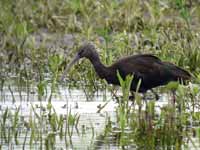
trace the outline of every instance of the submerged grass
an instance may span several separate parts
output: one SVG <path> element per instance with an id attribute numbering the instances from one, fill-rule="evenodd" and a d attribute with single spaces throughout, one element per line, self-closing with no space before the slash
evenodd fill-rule
<path id="1" fill-rule="evenodd" d="M 37 87 L 38 100 L 41 102 L 39 106 L 40 111 L 38 113 L 33 105 L 31 109 L 33 113 L 29 115 L 29 120 L 24 122 L 20 120 L 20 108 L 17 108 L 13 114 L 8 108 L 1 112 L 0 129 L 1 127 L 1 148 L 3 144 L 12 143 L 12 139 L 16 145 L 19 144 L 18 136 L 20 127 L 25 128 L 23 144 L 23 149 L 26 149 L 25 143 L 29 143 L 31 149 L 35 143 L 39 145 L 39 149 L 55 149 L 58 135 L 61 140 L 65 137 L 66 149 L 72 145 L 71 136 L 72 138 L 75 128 L 78 133 L 77 128 L 80 116 L 77 113 L 74 117 L 69 110 L 66 110 L 66 116 L 60 116 L 56 113 L 52 104 L 52 96 L 55 94 L 59 95 L 58 85 L 60 75 L 78 46 L 87 41 L 92 41 L 101 49 L 100 56 L 104 64 L 109 65 L 115 60 L 122 56 L 138 53 L 152 53 L 158 56 L 164 60 L 172 62 L 190 71 L 193 75 L 192 84 L 186 87 L 175 83 L 163 88 L 165 92 L 171 94 L 173 99 L 169 99 L 168 105 L 161 108 L 157 114 L 156 101 L 143 101 L 140 95 L 136 91 L 135 96 L 135 101 L 130 107 L 129 96 L 130 83 L 133 77 L 129 76 L 124 82 L 119 76 L 123 97 L 119 101 L 119 106 L 116 110 L 117 114 L 117 132 L 109 120 L 105 130 L 105 135 L 116 134 L 116 141 L 118 141 L 118 146 L 124 149 L 128 148 L 132 145 L 136 145 L 137 149 L 187 149 L 188 140 L 199 149 L 198 144 L 192 142 L 192 136 L 196 137 L 200 139 L 199 118 L 199 94 L 200 72 L 200 50 L 199 43 L 200 39 L 199 30 L 200 6 L 198 1 L 175 0 L 154 0 L 150 1 L 128 0 L 114 0 L 110 1 L 106 0 L 99 1 L 87 0 L 78 0 L 70 1 L 54 0 L 48 1 L 0 0 L 0 80 L 1 102 L 7 101 L 3 94 L 4 89 L 7 85 L 12 97 L 13 103 L 16 102 L 11 80 L 15 80 L 21 102 L 23 98 L 23 92 L 27 92 L 27 101 L 31 101 L 31 87 Z M 107 92 L 107 88 L 112 94 L 117 92 L 115 89 L 111 88 L 103 81 L 98 80 L 91 65 L 88 61 L 82 61 L 71 70 L 66 78 L 66 82 L 61 85 L 70 88 L 79 88 L 83 90 L 88 100 L 92 100 L 96 92 L 100 91 Z M 50 85 L 50 95 L 47 95 L 47 86 Z M 47 106 L 43 106 L 41 101 L 48 101 Z M 27 137 L 30 131 L 30 138 Z"/>
<path id="2" fill-rule="evenodd" d="M 109 121 L 106 126 L 104 134 L 108 135 L 112 134 L 112 136 L 116 137 L 116 141 L 121 149 L 127 149 L 131 148 L 136 147 L 136 149 L 146 149 L 150 150 L 159 149 L 175 149 L 179 150 L 186 149 L 191 149 L 191 146 L 198 150 L 199 146 L 199 143 L 193 141 L 193 138 L 198 138 L 196 135 L 198 132 L 199 121 L 190 116 L 196 116 L 199 109 L 198 100 L 193 99 L 192 101 L 188 98 L 191 93 L 191 91 L 196 89 L 190 89 L 181 85 L 177 86 L 178 84 L 175 83 L 171 84 L 167 86 L 166 90 L 173 94 L 177 94 L 169 100 L 167 105 L 161 107 L 158 112 L 155 100 L 147 101 L 141 101 L 141 97 L 138 97 L 136 92 L 136 98 L 135 96 L 136 103 L 133 103 L 127 107 L 120 109 L 123 105 L 119 102 L 119 106 L 117 109 L 117 127 Z M 128 98 L 124 100 L 122 96 L 123 101 L 121 102 L 125 103 L 130 100 Z M 127 79 L 123 83 L 131 81 Z M 124 88 L 123 90 L 129 91 L 129 89 Z M 125 115 L 125 111 L 128 109 L 129 110 Z M 196 126 L 194 122 L 197 122 Z M 173 92 L 176 90 L 176 93 Z M 172 93 L 171 90 L 173 89 Z M 195 109 L 192 108 L 195 107 Z"/>

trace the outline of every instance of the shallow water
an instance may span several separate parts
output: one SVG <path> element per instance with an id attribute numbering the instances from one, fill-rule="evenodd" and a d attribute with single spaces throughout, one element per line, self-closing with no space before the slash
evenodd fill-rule
<path id="1" fill-rule="evenodd" d="M 59 136 L 56 136 L 56 143 L 54 149 L 79 149 L 83 150 L 94 149 L 99 149 L 101 150 L 108 149 L 110 150 L 119 149 L 119 146 L 117 145 L 115 137 L 111 135 L 103 136 L 104 132 L 108 119 L 114 123 L 116 120 L 116 115 L 115 111 L 118 104 L 112 99 L 111 95 L 107 91 L 106 99 L 108 99 L 104 103 L 105 95 L 100 92 L 94 97 L 93 101 L 87 101 L 87 100 L 83 92 L 79 90 L 68 90 L 64 88 L 60 88 L 58 94 L 54 94 L 52 98 L 52 105 L 57 115 L 62 115 L 64 116 L 68 114 L 76 115 L 80 116 L 80 117 L 76 130 L 74 127 L 73 133 L 71 137 L 67 137 L 67 141 L 68 145 L 66 147 L 66 143 L 64 139 L 60 139 Z M 47 89 L 47 94 L 43 101 L 38 101 L 38 96 L 35 88 L 32 88 L 30 93 L 27 97 L 25 90 L 19 93 L 17 88 L 13 86 L 12 89 L 12 94 L 11 93 L 8 88 L 4 88 L 1 92 L 0 109 L 1 118 L 7 107 L 13 115 L 16 111 L 19 106 L 20 110 L 19 112 L 20 116 L 20 122 L 29 122 L 31 117 L 35 115 L 32 109 L 32 105 L 34 108 L 36 113 L 40 114 L 42 109 L 45 115 L 48 115 L 46 111 L 47 110 L 48 100 L 50 88 Z M 31 148 L 29 144 L 30 136 L 30 130 L 28 133 L 26 139 L 26 145 L 22 145 L 24 144 L 26 129 L 22 123 L 22 126 L 17 129 L 22 131 L 18 137 L 19 143 L 17 146 L 13 138 L 10 143 L 6 144 L 2 138 L 1 141 L 1 149 L 23 149 L 23 146 L 26 149 L 40 149 L 40 141 L 35 142 Z M 156 102 L 156 112 L 160 114 L 160 108 L 168 104 L 167 95 L 162 95 L 159 101 Z M 124 147 L 124 149 L 128 149 L 133 150 L 138 148 L 134 145 L 130 145 L 129 147 Z M 99 113 L 99 106 L 102 106 L 107 103 L 107 104 Z M 48 135 L 48 130 L 45 130 L 44 137 Z M 44 129 L 48 128 L 49 125 L 44 124 Z M 12 95 L 16 98 L 14 103 L 13 99 Z M 190 142 L 190 144 L 191 150 L 193 146 Z M 8 122 L 7 127 L 11 128 Z M 113 132 L 118 132 L 117 130 Z M 197 139 L 193 140 L 196 141 Z"/>
<path id="2" fill-rule="evenodd" d="M 77 114 L 81 116 L 78 123 L 78 131 L 74 130 L 73 134 L 71 138 L 72 143 L 67 147 L 74 149 L 87 149 L 94 146 L 94 143 L 98 143 L 98 147 L 101 149 L 100 141 L 95 139 L 100 136 L 104 129 L 107 117 L 111 117 L 113 120 L 115 115 L 114 110 L 115 106 L 117 106 L 116 102 L 111 101 L 102 109 L 100 113 L 97 113 L 99 105 L 104 105 L 103 99 L 103 95 L 99 94 L 99 96 L 94 97 L 94 101 L 87 102 L 83 92 L 79 90 L 75 90 L 69 91 L 64 89 L 60 91 L 60 95 L 54 95 L 51 102 L 53 107 L 58 115 L 65 115 L 70 112 L 73 115 Z M 4 90 L 1 94 L 1 105 L 0 103 L 1 117 L 3 111 L 4 113 L 7 108 L 14 114 L 19 106 L 21 111 L 19 113 L 21 117 L 24 120 L 28 122 L 32 114 L 33 116 L 32 105 L 38 114 L 41 112 L 41 107 L 46 108 L 48 103 L 47 100 L 40 102 L 37 100 L 38 96 L 34 91 L 30 94 L 27 102 L 27 95 L 25 92 L 21 92 L 21 97 L 19 92 L 15 91 L 13 86 L 13 94 L 15 98 L 15 102 L 13 102 L 12 94 L 8 89 L 4 89 Z M 18 137 L 19 145 L 15 145 L 13 140 L 10 144 L 2 144 L 2 149 L 22 149 L 23 143 L 25 136 L 24 132 Z M 60 140 L 57 136 L 56 145 L 56 149 L 64 149 L 66 148 L 64 140 Z M 33 144 L 35 149 L 39 149 L 39 144 Z M 26 143 L 26 149 L 30 148 L 28 143 Z M 27 141 L 29 141 L 30 135 L 27 136 Z"/>

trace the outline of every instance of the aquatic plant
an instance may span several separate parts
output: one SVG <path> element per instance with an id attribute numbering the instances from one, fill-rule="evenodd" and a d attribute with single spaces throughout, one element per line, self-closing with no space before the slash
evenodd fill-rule
<path id="1" fill-rule="evenodd" d="M 199 143 L 193 142 L 193 138 L 200 139 L 199 118 L 199 93 L 200 73 L 199 22 L 200 6 L 198 1 L 175 0 L 162 0 L 158 1 L 154 0 L 150 1 L 128 0 L 123 1 L 115 0 L 110 1 L 106 0 L 97 1 L 89 0 L 78 0 L 70 1 L 54 0 L 48 1 L 0 0 L 0 99 L 3 104 L 11 99 L 14 106 L 18 100 L 18 95 L 22 104 L 28 101 L 32 104 L 30 112 L 24 120 L 21 114 L 21 107 L 17 107 L 12 109 L 0 106 L 0 126 L 1 130 L 0 135 L 0 149 L 4 149 L 5 145 L 12 146 L 23 145 L 21 149 L 55 149 L 58 139 L 65 142 L 65 149 L 70 148 L 73 143 L 72 138 L 74 134 L 79 132 L 83 135 L 88 133 L 84 125 L 81 132 L 79 125 L 80 114 L 72 114 L 66 107 L 66 115 L 57 114 L 51 102 L 55 96 L 59 96 L 59 77 L 64 67 L 69 61 L 79 45 L 86 41 L 93 41 L 100 49 L 100 56 L 105 65 L 109 65 L 122 56 L 140 53 L 152 53 L 158 56 L 164 60 L 172 62 L 190 71 L 193 77 L 191 83 L 186 87 L 176 83 L 172 83 L 165 87 L 161 87 L 157 91 L 169 95 L 167 98 L 168 104 L 160 108 L 160 113 L 157 112 L 158 106 L 156 101 L 143 100 L 142 96 L 135 92 L 135 102 L 129 102 L 129 83 L 132 78 L 130 75 L 125 81 L 121 81 L 123 97 L 119 98 L 119 107 L 116 108 L 117 116 L 117 120 L 114 121 L 108 118 L 104 133 L 98 138 L 109 145 L 110 140 L 105 138 L 107 136 L 114 137 L 121 149 L 132 148 L 131 146 L 135 146 L 139 149 L 191 149 L 187 146 L 189 142 L 198 149 Z M 118 94 L 118 90 L 109 85 L 103 80 L 98 80 L 92 67 L 88 67 L 89 63 L 85 61 L 76 66 L 68 74 L 65 81 L 62 86 L 69 89 L 78 88 L 84 91 L 88 101 L 94 100 L 94 96 L 103 90 L 105 104 L 99 109 L 99 113 L 102 113 L 107 103 L 108 98 L 107 94 L 111 91 L 114 101 Z M 91 123 L 93 139 L 95 137 L 95 129 Z M 32 102 L 36 99 L 40 102 L 35 106 Z M 11 98 L 7 97 L 5 92 L 7 88 Z M 73 36 L 72 40 L 65 37 L 67 35 Z M 45 101 L 49 101 L 46 106 L 41 103 Z M 67 107 L 70 99 L 66 99 Z M 49 94 L 48 88 L 51 89 Z"/>

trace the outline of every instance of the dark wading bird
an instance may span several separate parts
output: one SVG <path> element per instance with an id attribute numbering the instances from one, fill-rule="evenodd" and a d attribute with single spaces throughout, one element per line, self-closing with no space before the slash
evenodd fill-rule
<path id="1" fill-rule="evenodd" d="M 101 79 L 105 79 L 109 84 L 118 85 L 120 85 L 120 83 L 117 76 L 117 71 L 119 72 L 121 76 L 124 80 L 127 75 L 131 74 L 135 75 L 132 81 L 130 90 L 132 91 L 136 91 L 137 85 L 139 80 L 141 80 L 141 84 L 138 92 L 143 93 L 144 93 L 148 90 L 152 90 L 152 88 L 159 86 L 164 85 L 171 81 L 184 81 L 188 80 L 192 77 L 191 76 L 188 72 L 181 68 L 169 62 L 165 62 L 160 60 L 158 57 L 148 54 L 135 55 L 126 57 L 120 59 L 110 66 L 106 66 L 101 63 L 99 56 L 96 50 L 95 49 L 94 45 L 90 44 L 85 44 L 80 48 L 78 52 L 74 58 L 66 68 L 63 74 L 62 79 L 62 81 L 64 77 L 70 67 L 81 58 L 85 58 L 89 59 L 92 64 L 93 65 L 96 72 Z M 156 95 L 157 100 L 158 99 L 158 95 Z M 152 92 L 155 94 L 153 91 Z"/>

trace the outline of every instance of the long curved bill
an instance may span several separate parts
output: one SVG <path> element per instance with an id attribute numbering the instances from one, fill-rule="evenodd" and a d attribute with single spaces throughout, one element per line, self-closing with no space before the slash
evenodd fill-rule
<path id="1" fill-rule="evenodd" d="M 61 81 L 63 81 L 65 76 L 66 76 L 66 75 L 68 71 L 74 64 L 75 63 L 80 59 L 79 55 L 77 53 L 76 55 L 69 64 L 69 66 L 68 64 L 64 71 L 62 76 L 61 77 Z"/>

